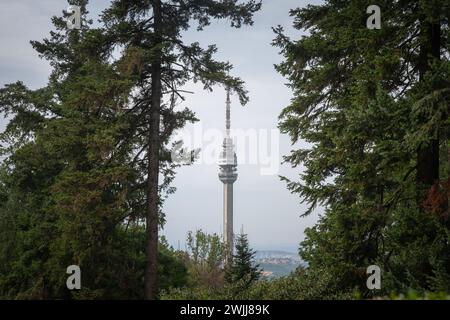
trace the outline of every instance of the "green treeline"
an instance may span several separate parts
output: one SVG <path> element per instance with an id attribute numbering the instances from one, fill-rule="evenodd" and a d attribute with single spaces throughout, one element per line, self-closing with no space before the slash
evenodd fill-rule
<path id="1" fill-rule="evenodd" d="M 315 226 L 306 230 L 306 237 L 298 251 L 306 264 L 287 277 L 270 281 L 262 280 L 246 235 L 237 236 L 235 255 L 230 265 L 224 264 L 224 248 L 219 237 L 198 231 L 187 236 L 187 251 L 174 251 L 158 233 L 167 221 L 162 210 L 165 198 L 175 191 L 171 184 L 179 164 L 171 161 L 172 133 L 197 118 L 191 110 L 174 108 L 183 100 L 183 85 L 190 81 L 200 81 L 207 91 L 220 84 L 237 93 L 243 105 L 249 100 L 242 80 L 229 74 L 233 65 L 213 59 L 217 48 L 184 43 L 181 34 L 192 27 L 200 31 L 216 19 L 225 19 L 234 29 L 253 24 L 253 15 L 261 9 L 260 1 L 179 0 L 113 1 L 100 17 L 101 27 L 93 28 L 89 21 L 87 0 L 68 1 L 82 8 L 82 30 L 67 30 L 66 16 L 52 18 L 55 29 L 46 40 L 31 42 L 38 54 L 51 63 L 52 71 L 47 86 L 32 91 L 19 81 L 0 88 L 0 110 L 9 121 L 0 137 L 2 162 L 0 169 L 0 299 L 332 299 L 385 297 L 409 292 L 410 296 L 444 297 L 450 290 L 450 107 L 450 2 L 441 0 L 377 1 L 381 9 L 381 29 L 370 30 L 366 26 L 368 1 L 329 0 L 320 5 L 311 5 L 290 11 L 296 35 L 291 40 L 281 27 L 274 27 L 273 45 L 279 49 L 283 60 L 275 69 L 287 79 L 294 95 L 289 106 L 280 106 L 279 127 L 297 144 L 285 159 L 299 174 L 295 181 L 283 177 L 287 188 L 310 206 L 304 217 L 320 206 L 325 209 Z M 82 269 L 82 290 L 69 291 L 66 286 L 66 267 L 75 264 Z M 382 269 L 381 290 L 368 290 L 366 268 L 374 264 Z M 308 147 L 298 150 L 298 142 Z"/>

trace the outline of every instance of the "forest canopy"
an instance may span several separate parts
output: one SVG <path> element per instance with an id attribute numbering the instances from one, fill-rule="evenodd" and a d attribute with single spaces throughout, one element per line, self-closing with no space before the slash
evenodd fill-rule
<path id="1" fill-rule="evenodd" d="M 224 20 L 229 28 L 251 28 L 255 14 L 263 8 L 260 0 L 153 0 L 143 1 L 113 0 L 100 16 L 99 26 L 93 27 L 87 0 L 70 0 L 69 4 L 80 7 L 81 28 L 68 28 L 69 11 L 51 19 L 54 26 L 47 39 L 30 41 L 37 55 L 51 64 L 51 74 L 45 87 L 32 90 L 21 80 L 0 87 L 0 111 L 9 122 L 0 136 L 0 299 L 358 299 L 411 297 L 446 299 L 450 291 L 450 2 L 442 0 L 376 1 L 381 13 L 379 28 L 367 28 L 369 1 L 333 0 L 290 10 L 293 32 L 274 25 L 272 47 L 279 51 L 281 61 L 273 70 L 283 76 L 293 95 L 288 106 L 279 106 L 279 129 L 291 139 L 292 151 L 283 158 L 296 174 L 296 178 L 281 177 L 283 187 L 308 206 L 299 219 L 323 208 L 317 223 L 306 231 L 297 251 L 304 263 L 289 275 L 269 281 L 263 277 L 246 234 L 237 235 L 234 253 L 230 258 L 220 235 L 194 230 L 187 235 L 186 250 L 174 250 L 160 233 L 165 224 L 177 224 L 166 218 L 163 209 L 165 199 L 176 191 L 172 184 L 179 164 L 171 159 L 174 132 L 199 120 L 191 108 L 175 108 L 184 102 L 186 83 L 199 82 L 207 92 L 219 87 L 233 92 L 244 106 L 250 99 L 243 79 L 235 76 L 232 63 L 215 59 L 218 48 L 213 44 L 204 47 L 198 42 L 186 43 L 182 32 L 193 29 L 198 35 L 214 21 Z M 81 291 L 67 288 L 67 266 L 80 265 L 83 276 Z M 381 287 L 374 290 L 367 286 L 367 267 L 376 265 L 382 273 Z"/>

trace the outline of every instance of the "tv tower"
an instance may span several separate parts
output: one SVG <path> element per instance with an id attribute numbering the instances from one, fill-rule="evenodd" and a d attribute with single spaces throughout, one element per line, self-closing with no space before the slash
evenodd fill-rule
<path id="1" fill-rule="evenodd" d="M 237 179 L 237 157 L 234 148 L 233 141 L 230 136 L 230 127 L 231 123 L 230 114 L 231 103 L 230 98 L 230 89 L 227 87 L 226 106 L 226 131 L 223 143 L 223 148 L 219 160 L 219 178 L 223 185 L 223 235 L 225 247 L 225 260 L 227 264 L 230 260 L 231 262 L 234 245 L 233 240 L 234 236 L 233 229 L 233 184 Z"/>

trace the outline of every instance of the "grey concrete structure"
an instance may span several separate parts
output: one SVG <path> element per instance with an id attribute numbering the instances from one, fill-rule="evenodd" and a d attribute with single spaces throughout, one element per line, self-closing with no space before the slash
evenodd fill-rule
<path id="1" fill-rule="evenodd" d="M 230 261 L 233 253 L 233 249 L 234 245 L 233 240 L 234 236 L 233 229 L 233 184 L 237 179 L 237 157 L 234 148 L 233 141 L 230 136 L 230 128 L 231 124 L 230 113 L 231 104 L 230 99 L 230 90 L 227 90 L 226 109 L 226 131 L 223 143 L 223 148 L 219 160 L 219 178 L 223 185 L 223 224 L 224 232 L 223 230 L 224 243 L 226 247 L 226 261 Z"/>

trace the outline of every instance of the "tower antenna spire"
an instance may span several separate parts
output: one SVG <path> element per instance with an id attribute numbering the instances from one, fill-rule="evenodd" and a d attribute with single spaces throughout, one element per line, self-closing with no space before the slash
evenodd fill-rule
<path id="1" fill-rule="evenodd" d="M 230 88 L 228 85 L 226 89 L 227 94 L 226 101 L 226 137 L 229 137 L 230 135 L 231 121 L 231 107 L 230 92 Z"/>

